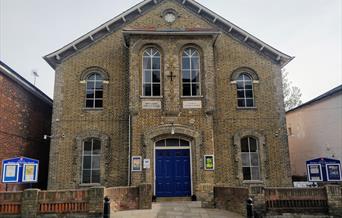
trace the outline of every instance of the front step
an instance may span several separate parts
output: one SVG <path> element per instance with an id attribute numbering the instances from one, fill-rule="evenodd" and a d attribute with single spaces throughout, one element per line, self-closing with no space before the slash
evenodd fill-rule
<path id="1" fill-rule="evenodd" d="M 191 197 L 157 197 L 156 200 L 156 202 L 179 202 L 188 201 L 192 201 Z"/>

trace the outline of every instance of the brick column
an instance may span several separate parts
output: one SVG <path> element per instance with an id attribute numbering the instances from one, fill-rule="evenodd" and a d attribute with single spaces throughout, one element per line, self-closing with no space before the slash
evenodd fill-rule
<path id="1" fill-rule="evenodd" d="M 139 185 L 139 209 L 151 209 L 152 207 L 152 185 L 150 184 L 144 184 L 144 183 Z"/>
<path id="2" fill-rule="evenodd" d="M 24 190 L 22 195 L 21 210 L 21 217 L 29 218 L 33 218 L 37 217 L 38 209 L 39 205 L 38 204 L 38 195 L 40 191 L 39 189 L 28 189 Z"/>
<path id="3" fill-rule="evenodd" d="M 210 183 L 202 183 L 198 185 L 196 191 L 197 199 L 201 201 L 201 207 L 204 208 L 213 208 L 215 207 L 214 202 L 214 186 Z"/>
<path id="4" fill-rule="evenodd" d="M 104 192 L 105 188 L 101 186 L 97 187 L 92 187 L 88 189 L 88 199 L 89 213 L 94 215 L 96 214 L 101 215 L 103 214 L 104 198 Z"/>
<path id="5" fill-rule="evenodd" d="M 328 203 L 329 212 L 329 216 L 330 215 L 338 217 L 341 217 L 342 211 L 342 195 L 341 191 L 342 187 L 338 185 L 327 185 L 325 186 L 326 190 Z"/>
<path id="6" fill-rule="evenodd" d="M 249 188 L 249 194 L 251 198 L 252 196 L 254 206 L 254 210 L 255 210 L 257 214 L 265 214 L 266 212 L 265 192 L 265 187 L 262 185 L 251 185 Z M 245 203 L 246 205 L 246 202 Z"/>

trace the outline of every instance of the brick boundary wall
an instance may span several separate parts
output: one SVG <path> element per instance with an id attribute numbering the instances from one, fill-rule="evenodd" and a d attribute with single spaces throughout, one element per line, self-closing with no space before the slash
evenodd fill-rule
<path id="1" fill-rule="evenodd" d="M 108 196 L 111 200 L 111 207 L 112 211 L 116 211 L 134 209 L 151 209 L 152 205 L 152 189 L 151 184 L 142 184 L 138 186 L 106 188 L 101 186 L 84 189 L 70 190 L 56 190 L 43 191 L 36 189 L 27 189 L 21 192 L 0 192 L 0 217 L 9 218 L 23 217 L 27 218 L 42 217 L 50 217 L 52 216 L 57 218 L 70 217 L 103 217 L 104 196 Z"/>
<path id="2" fill-rule="evenodd" d="M 262 216 L 269 215 L 282 215 L 283 213 L 300 215 L 309 214 L 311 215 L 316 214 L 324 214 L 332 216 L 335 218 L 342 217 L 342 187 L 338 185 L 327 185 L 323 187 L 317 188 L 271 188 L 260 186 L 255 186 L 251 185 L 250 187 L 239 187 L 217 186 L 214 187 L 214 200 L 217 208 L 229 210 L 246 216 L 246 200 L 249 196 L 253 198 L 254 209 L 258 215 Z"/>

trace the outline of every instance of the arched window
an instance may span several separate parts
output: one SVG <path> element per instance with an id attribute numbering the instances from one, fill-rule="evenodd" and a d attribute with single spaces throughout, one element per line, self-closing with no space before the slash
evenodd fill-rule
<path id="1" fill-rule="evenodd" d="M 238 107 L 255 107 L 254 102 L 253 85 L 253 81 L 250 75 L 246 73 L 241 73 L 243 74 L 240 74 L 236 81 L 237 87 L 237 93 Z"/>
<path id="2" fill-rule="evenodd" d="M 182 95 L 185 96 L 199 96 L 201 95 L 200 90 L 201 90 L 200 83 L 200 55 L 197 49 L 190 47 L 191 48 L 187 48 L 183 51 L 182 58 Z"/>
<path id="3" fill-rule="evenodd" d="M 143 96 L 161 96 L 161 59 L 160 52 L 155 48 L 148 48 L 144 51 L 143 56 L 143 76 L 142 80 L 143 88 Z"/>
<path id="4" fill-rule="evenodd" d="M 86 108 L 102 108 L 103 106 L 103 76 L 99 73 L 95 72 L 90 74 L 89 75 L 86 79 Z"/>
<path id="5" fill-rule="evenodd" d="M 95 138 L 90 138 L 86 140 L 85 140 L 83 144 L 82 159 L 82 183 L 100 183 L 100 166 L 101 146 L 101 142 L 99 139 Z"/>
<path id="6" fill-rule="evenodd" d="M 241 139 L 241 156 L 242 162 L 243 180 L 260 180 L 260 172 L 259 155 L 258 142 L 255 138 L 249 137 L 245 137 Z"/>

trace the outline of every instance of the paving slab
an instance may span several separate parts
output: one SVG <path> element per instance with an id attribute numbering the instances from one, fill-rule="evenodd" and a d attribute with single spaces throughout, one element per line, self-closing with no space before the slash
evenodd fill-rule
<path id="1" fill-rule="evenodd" d="M 152 203 L 152 210 L 135 210 L 115 212 L 111 211 L 111 218 L 244 218 L 241 215 L 231 212 L 225 210 L 215 209 L 211 209 L 201 208 L 201 202 L 191 202 L 185 201 L 187 202 L 162 202 Z"/>

